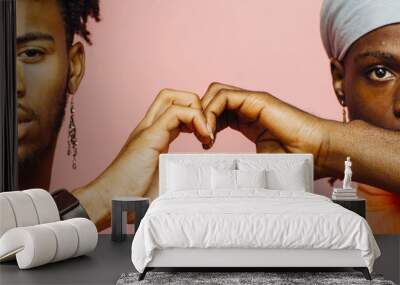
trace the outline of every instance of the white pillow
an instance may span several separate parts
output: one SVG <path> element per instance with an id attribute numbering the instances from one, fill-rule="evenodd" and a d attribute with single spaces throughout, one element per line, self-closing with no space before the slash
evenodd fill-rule
<path id="1" fill-rule="evenodd" d="M 304 160 L 299 161 L 281 160 L 272 161 L 254 160 L 244 160 L 246 161 L 238 160 L 238 168 L 241 170 L 259 170 L 266 169 L 267 173 L 267 189 L 280 190 L 303 191 L 309 188 L 306 174 L 308 170 Z"/>
<path id="2" fill-rule="evenodd" d="M 236 170 L 224 169 L 220 169 L 212 168 L 211 173 L 212 188 L 213 190 L 220 189 L 227 189 L 234 190 L 238 187 L 235 186 L 237 185 L 236 180 Z"/>
<path id="3" fill-rule="evenodd" d="M 211 162 L 208 160 L 192 162 L 186 159 L 170 161 L 167 165 L 167 186 L 166 184 L 167 191 L 201 190 L 211 190 L 211 167 L 218 169 L 235 169 L 236 165 L 236 160 L 220 160 Z"/>
<path id="4" fill-rule="evenodd" d="M 212 189 L 225 189 L 236 190 L 242 188 L 267 188 L 266 170 L 240 170 L 218 169 L 212 168 L 211 173 Z"/>
<path id="5" fill-rule="evenodd" d="M 210 167 L 189 166 L 191 167 L 173 163 L 170 163 L 168 168 L 167 189 L 171 191 L 181 191 L 193 189 L 210 189 L 210 185 L 211 180 L 210 175 Z"/>
<path id="6" fill-rule="evenodd" d="M 237 188 L 267 188 L 267 172 L 264 168 L 263 170 L 235 170 L 236 174 Z"/>
<path id="7" fill-rule="evenodd" d="M 304 164 L 302 165 L 298 165 L 295 167 L 284 170 L 280 169 L 272 169 L 267 172 L 268 188 L 273 189 L 280 190 L 305 191 L 307 188 L 307 184 L 304 173 Z"/>

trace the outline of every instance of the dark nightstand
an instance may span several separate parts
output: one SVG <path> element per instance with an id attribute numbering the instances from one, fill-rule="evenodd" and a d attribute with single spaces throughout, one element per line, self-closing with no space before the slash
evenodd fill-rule
<path id="1" fill-rule="evenodd" d="M 141 221 L 145 214 L 149 206 L 150 202 L 150 198 L 138 197 L 131 196 L 129 197 L 114 197 L 112 200 L 112 234 L 111 236 L 113 241 L 117 241 L 119 242 L 125 240 L 127 235 L 127 212 L 131 212 L 135 217 L 135 232 L 139 226 Z"/>
<path id="2" fill-rule="evenodd" d="M 348 200 L 332 199 L 333 202 L 340 205 L 345 208 L 358 214 L 364 218 L 365 218 L 366 214 L 366 200 L 362 198 L 358 198 L 353 200 Z"/>

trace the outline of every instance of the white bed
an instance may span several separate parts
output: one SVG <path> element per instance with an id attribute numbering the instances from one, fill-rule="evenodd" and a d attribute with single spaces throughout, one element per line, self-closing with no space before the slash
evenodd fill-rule
<path id="1" fill-rule="evenodd" d="M 159 172 L 160 176 L 160 197 L 154 200 L 136 232 L 132 245 L 132 261 L 137 270 L 142 273 L 141 280 L 149 269 L 157 267 L 253 267 L 354 267 L 362 270 L 366 278 L 370 278 L 374 260 L 381 254 L 366 220 L 358 215 L 332 202 L 327 198 L 313 193 L 313 157 L 309 154 L 166 154 L 160 156 Z M 230 187 L 224 179 L 224 173 L 235 173 L 235 188 Z M 265 179 L 269 182 L 262 188 L 257 184 L 261 173 L 260 169 L 266 169 Z M 198 169 L 192 177 L 189 169 Z M 209 178 L 208 168 L 213 167 L 212 173 Z M 240 183 L 248 187 L 238 187 Z M 208 185 L 208 179 L 212 180 Z"/>

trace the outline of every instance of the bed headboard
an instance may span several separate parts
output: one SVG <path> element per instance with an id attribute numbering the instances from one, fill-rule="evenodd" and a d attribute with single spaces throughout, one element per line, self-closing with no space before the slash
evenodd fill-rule
<path id="1" fill-rule="evenodd" d="M 168 154 L 161 154 L 159 158 L 159 195 L 160 195 L 166 192 L 167 178 L 168 180 L 167 170 L 169 162 L 178 162 L 187 161 L 196 165 L 196 162 L 204 164 L 206 162 L 212 164 L 222 160 L 224 161 L 231 160 L 233 162 L 242 159 L 248 160 L 249 159 L 266 160 L 269 162 L 286 160 L 292 162 L 304 161 L 306 166 L 306 173 L 307 187 L 306 191 L 313 193 L 314 183 L 314 175 L 313 154 L 244 154 L 236 153 L 228 154 L 206 153 L 201 154 L 189 153 L 170 153 Z"/>

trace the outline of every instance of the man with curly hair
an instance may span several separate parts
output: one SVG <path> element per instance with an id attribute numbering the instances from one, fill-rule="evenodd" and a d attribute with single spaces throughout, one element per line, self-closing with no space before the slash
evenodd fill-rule
<path id="1" fill-rule="evenodd" d="M 89 16 L 99 22 L 99 0 L 49 0 L 43 1 L 17 0 L 17 98 L 18 130 L 19 189 L 35 187 L 48 188 L 50 181 L 53 160 L 58 134 L 64 117 L 68 94 L 73 96 L 77 90 L 84 74 L 85 66 L 85 57 L 84 46 L 80 41 L 74 42 L 74 35 L 79 35 L 90 44 L 90 34 L 86 26 Z"/>
<path id="2" fill-rule="evenodd" d="M 85 56 L 83 44 L 78 40 L 74 41 L 74 36 L 78 35 L 91 45 L 90 34 L 86 27 L 89 17 L 99 22 L 99 0 L 17 0 L 17 80 L 19 184 L 19 189 L 36 188 L 49 189 L 53 159 L 58 135 L 64 117 L 68 94 L 72 100 L 83 77 L 85 68 Z M 143 118 L 131 133 L 126 143 L 113 161 L 99 176 L 80 187 L 55 198 L 63 207 L 69 201 L 76 199 L 99 230 L 106 228 L 110 225 L 111 199 L 115 196 L 124 196 L 128 195 L 154 197 L 158 196 L 158 158 L 160 153 L 167 152 L 170 144 L 182 131 L 195 133 L 201 144 L 210 144 L 213 138 L 201 108 L 200 97 L 190 92 L 167 89 L 163 89 L 156 97 Z M 74 128 L 73 123 L 70 129 L 72 135 L 71 144 L 74 144 L 73 136 Z"/>

